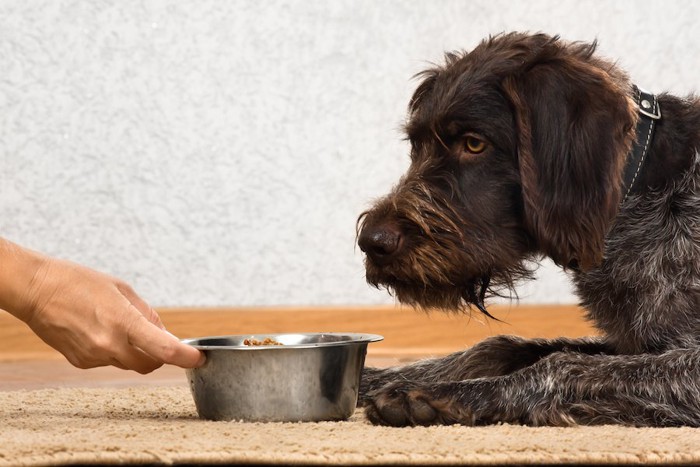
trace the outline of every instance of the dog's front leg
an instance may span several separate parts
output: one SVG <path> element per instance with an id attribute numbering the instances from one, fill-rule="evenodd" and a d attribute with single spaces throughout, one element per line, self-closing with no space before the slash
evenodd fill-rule
<path id="1" fill-rule="evenodd" d="M 565 351 L 589 354 L 613 353 L 612 348 L 600 337 L 572 339 L 568 338 L 550 339 L 525 339 L 513 336 L 496 336 L 487 339 L 464 351 L 457 352 L 444 357 L 422 360 L 405 366 L 379 369 L 367 367 L 363 370 L 359 394 L 358 405 L 363 406 L 369 401 L 368 394 L 392 382 L 451 382 L 491 376 L 502 376 L 529 366 L 552 353 Z"/>
<path id="2" fill-rule="evenodd" d="M 499 422 L 538 425 L 553 425 L 564 426 L 577 424 L 575 420 L 559 407 L 559 395 L 546 390 L 542 382 L 529 377 L 526 384 L 519 374 L 450 382 L 396 381 L 388 384 L 368 395 L 365 411 L 366 415 L 372 423 L 399 427 L 403 426 L 460 424 L 469 426 L 490 424 Z M 522 370 L 529 374 L 538 373 L 535 366 Z"/>
<path id="3" fill-rule="evenodd" d="M 533 425 L 616 424 L 639 426 L 700 426 L 700 350 L 676 349 L 660 354 L 620 355 L 589 355 L 566 352 L 555 353 L 522 370 L 508 375 L 453 382 L 393 382 L 370 394 L 366 412 L 373 423 L 396 426 L 458 423 L 468 425 L 503 422 Z"/>

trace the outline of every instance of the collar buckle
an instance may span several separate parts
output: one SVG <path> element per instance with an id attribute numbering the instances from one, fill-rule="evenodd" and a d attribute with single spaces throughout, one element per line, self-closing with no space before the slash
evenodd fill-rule
<path id="1" fill-rule="evenodd" d="M 635 86 L 635 95 L 639 113 L 655 120 L 661 119 L 661 110 L 656 96 L 640 88 Z"/>

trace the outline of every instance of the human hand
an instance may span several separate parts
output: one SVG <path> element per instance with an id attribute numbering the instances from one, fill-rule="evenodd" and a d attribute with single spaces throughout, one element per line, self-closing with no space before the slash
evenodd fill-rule
<path id="1" fill-rule="evenodd" d="M 130 286 L 117 279 L 71 262 L 43 257 L 26 292 L 24 312 L 18 314 L 42 340 L 63 354 L 71 364 L 79 368 L 88 368 L 111 365 L 145 374 L 157 369 L 165 363 L 187 368 L 198 367 L 204 363 L 204 354 L 193 347 L 182 343 L 165 329 L 157 313 L 133 291 Z"/>

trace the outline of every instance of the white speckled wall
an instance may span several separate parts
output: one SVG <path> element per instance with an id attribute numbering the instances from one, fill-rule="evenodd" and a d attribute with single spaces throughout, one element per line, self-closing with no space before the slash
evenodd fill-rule
<path id="1" fill-rule="evenodd" d="M 0 13 L 0 235 L 37 250 L 86 264 L 126 279 L 153 305 L 363 304 L 392 302 L 385 292 L 369 288 L 364 282 L 361 253 L 354 246 L 356 218 L 372 199 L 388 190 L 408 165 L 407 146 L 399 132 L 408 99 L 416 83 L 409 78 L 446 50 L 471 47 L 486 34 L 509 30 L 540 30 L 579 40 L 600 39 L 600 52 L 618 59 L 642 87 L 686 93 L 697 89 L 700 66 L 700 2 L 694 1 L 451 0 L 376 1 L 328 0 L 267 1 L 1 0 Z M 575 302 L 565 277 L 549 264 L 540 270 L 541 280 L 520 289 L 523 302 Z"/>

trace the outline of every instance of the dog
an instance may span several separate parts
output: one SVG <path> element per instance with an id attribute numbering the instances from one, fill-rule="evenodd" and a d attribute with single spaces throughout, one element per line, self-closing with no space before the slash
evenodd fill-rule
<path id="1" fill-rule="evenodd" d="M 358 218 L 357 241 L 365 256 L 366 280 L 372 285 L 388 289 L 400 302 L 425 309 L 464 311 L 476 309 L 488 314 L 483 301 L 494 296 L 513 296 L 515 283 L 533 277 L 532 264 L 547 256 L 569 273 L 587 317 L 602 332 L 600 337 L 525 340 L 514 336 L 494 336 L 464 351 L 395 368 L 365 368 L 361 377 L 359 403 L 373 423 L 394 426 L 445 424 L 482 425 L 502 422 L 539 426 L 614 424 L 637 426 L 700 426 L 700 98 L 648 93 L 636 87 L 621 67 L 595 53 L 596 43 L 569 42 L 547 34 L 505 33 L 485 39 L 469 52 L 447 53 L 444 63 L 419 74 L 420 83 L 410 101 L 405 129 L 410 146 L 411 165 L 391 192 Z"/>

